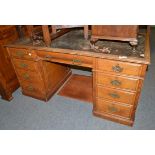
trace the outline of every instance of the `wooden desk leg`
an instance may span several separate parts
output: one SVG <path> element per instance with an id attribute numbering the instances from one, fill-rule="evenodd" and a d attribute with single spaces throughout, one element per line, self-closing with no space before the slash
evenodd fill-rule
<path id="1" fill-rule="evenodd" d="M 43 25 L 42 28 L 43 32 L 43 36 L 46 46 L 50 47 L 51 45 L 51 39 L 49 30 L 48 25 Z"/>
<path id="2" fill-rule="evenodd" d="M 88 25 L 85 25 L 84 28 L 84 38 L 87 39 L 88 39 Z"/>

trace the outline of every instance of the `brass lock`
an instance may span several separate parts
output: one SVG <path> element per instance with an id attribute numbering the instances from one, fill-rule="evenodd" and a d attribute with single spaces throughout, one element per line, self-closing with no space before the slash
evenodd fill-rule
<path id="1" fill-rule="evenodd" d="M 120 98 L 120 96 L 118 94 L 114 93 L 109 93 L 109 97 L 110 96 L 113 98 Z"/>
<path id="2" fill-rule="evenodd" d="M 28 80 L 30 77 L 28 73 L 24 73 L 23 76 L 24 79 Z"/>
<path id="3" fill-rule="evenodd" d="M 108 106 L 108 110 L 109 112 L 113 112 L 113 113 L 118 111 L 118 109 L 116 107 L 112 106 Z"/>
<path id="4" fill-rule="evenodd" d="M 120 86 L 121 84 L 121 82 L 117 80 L 112 80 L 111 83 L 113 86 Z"/>
<path id="5" fill-rule="evenodd" d="M 28 65 L 24 63 L 20 63 L 20 67 L 23 68 L 27 68 L 28 66 Z"/>
<path id="6" fill-rule="evenodd" d="M 112 66 L 112 70 L 117 73 L 119 73 L 123 71 L 123 68 L 118 65 L 120 64 L 115 65 L 117 66 Z"/>
<path id="7" fill-rule="evenodd" d="M 22 51 L 16 51 L 16 55 L 19 57 L 23 57 L 24 56 L 24 52 Z"/>

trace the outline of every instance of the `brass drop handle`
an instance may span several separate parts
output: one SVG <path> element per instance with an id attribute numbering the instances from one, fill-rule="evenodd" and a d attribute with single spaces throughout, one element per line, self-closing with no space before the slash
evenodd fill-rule
<path id="1" fill-rule="evenodd" d="M 77 59 L 73 59 L 72 62 L 73 60 L 73 64 L 81 64 L 83 62 L 81 60 Z"/>
<path id="2" fill-rule="evenodd" d="M 114 93 L 109 93 L 109 97 L 110 96 L 113 98 L 120 98 L 120 96 L 118 94 Z"/>
<path id="3" fill-rule="evenodd" d="M 28 66 L 28 65 L 24 63 L 20 63 L 20 67 L 25 68 L 29 67 Z"/>
<path id="4" fill-rule="evenodd" d="M 121 85 L 121 81 L 116 80 L 112 80 L 111 83 L 113 86 L 120 86 Z"/>
<path id="5" fill-rule="evenodd" d="M 19 57 L 23 57 L 24 56 L 24 52 L 22 51 L 16 51 L 16 55 Z"/>
<path id="6" fill-rule="evenodd" d="M 108 111 L 111 112 L 118 112 L 118 109 L 116 107 L 112 106 L 108 106 Z"/>
<path id="7" fill-rule="evenodd" d="M 24 73 L 26 74 L 23 74 L 23 78 L 25 79 L 29 79 L 30 77 L 28 73 Z"/>
<path id="8" fill-rule="evenodd" d="M 34 89 L 32 85 L 30 85 L 30 87 L 29 85 L 27 89 L 30 91 L 34 91 Z"/>
<path id="9" fill-rule="evenodd" d="M 117 73 L 119 73 L 123 71 L 123 68 L 118 65 L 120 64 L 115 65 L 117 66 L 112 66 L 112 70 Z"/>

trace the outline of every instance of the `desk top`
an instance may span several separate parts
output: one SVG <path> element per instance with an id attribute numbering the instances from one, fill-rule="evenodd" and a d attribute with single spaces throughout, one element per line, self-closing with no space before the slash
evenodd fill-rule
<path id="1" fill-rule="evenodd" d="M 84 55 L 93 57 L 97 57 L 125 61 L 149 64 L 150 62 L 150 49 L 149 32 L 144 30 L 138 34 L 138 44 L 135 51 L 133 51 L 133 49 L 129 42 L 115 41 L 100 40 L 95 43 L 95 45 L 91 44 L 90 39 L 86 40 L 84 38 L 83 34 L 83 30 L 77 29 L 75 29 L 53 40 L 52 41 L 51 47 L 47 47 L 43 44 L 39 44 L 34 46 L 31 40 L 26 38 L 9 45 L 6 46 L 11 47 L 16 47 L 27 48 L 31 49 L 44 50 L 50 52 L 54 51 L 55 52 L 67 53 L 71 54 Z"/>

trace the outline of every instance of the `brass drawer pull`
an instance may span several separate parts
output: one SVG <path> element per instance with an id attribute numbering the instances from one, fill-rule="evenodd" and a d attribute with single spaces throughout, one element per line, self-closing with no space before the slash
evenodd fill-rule
<path id="1" fill-rule="evenodd" d="M 20 63 L 20 67 L 23 68 L 27 68 L 28 66 L 28 65 L 24 63 Z"/>
<path id="2" fill-rule="evenodd" d="M 121 84 L 121 82 L 117 80 L 112 80 L 111 83 L 113 86 L 120 86 Z"/>
<path id="3" fill-rule="evenodd" d="M 81 60 L 77 59 L 73 59 L 72 62 L 73 60 L 73 64 L 81 64 L 83 62 Z"/>
<path id="4" fill-rule="evenodd" d="M 47 55 L 46 54 L 45 58 L 49 59 L 53 57 L 51 55 Z"/>
<path id="5" fill-rule="evenodd" d="M 112 66 L 112 70 L 117 73 L 119 73 L 123 71 L 123 68 L 118 65 L 120 64 L 115 65 L 117 66 Z"/>
<path id="6" fill-rule="evenodd" d="M 108 106 L 108 111 L 111 112 L 118 112 L 118 109 L 116 107 L 112 106 Z"/>
<path id="7" fill-rule="evenodd" d="M 34 91 L 34 87 L 31 85 L 27 87 L 28 91 Z"/>
<path id="8" fill-rule="evenodd" d="M 23 74 L 23 78 L 26 79 L 30 79 L 30 77 L 28 73 L 24 73 L 26 74 Z"/>
<path id="9" fill-rule="evenodd" d="M 16 56 L 21 57 L 22 57 L 26 54 L 22 51 L 16 51 Z"/>
<path id="10" fill-rule="evenodd" d="M 113 98 L 120 98 L 120 96 L 118 94 L 114 93 L 109 93 L 109 97 L 110 96 Z"/>

